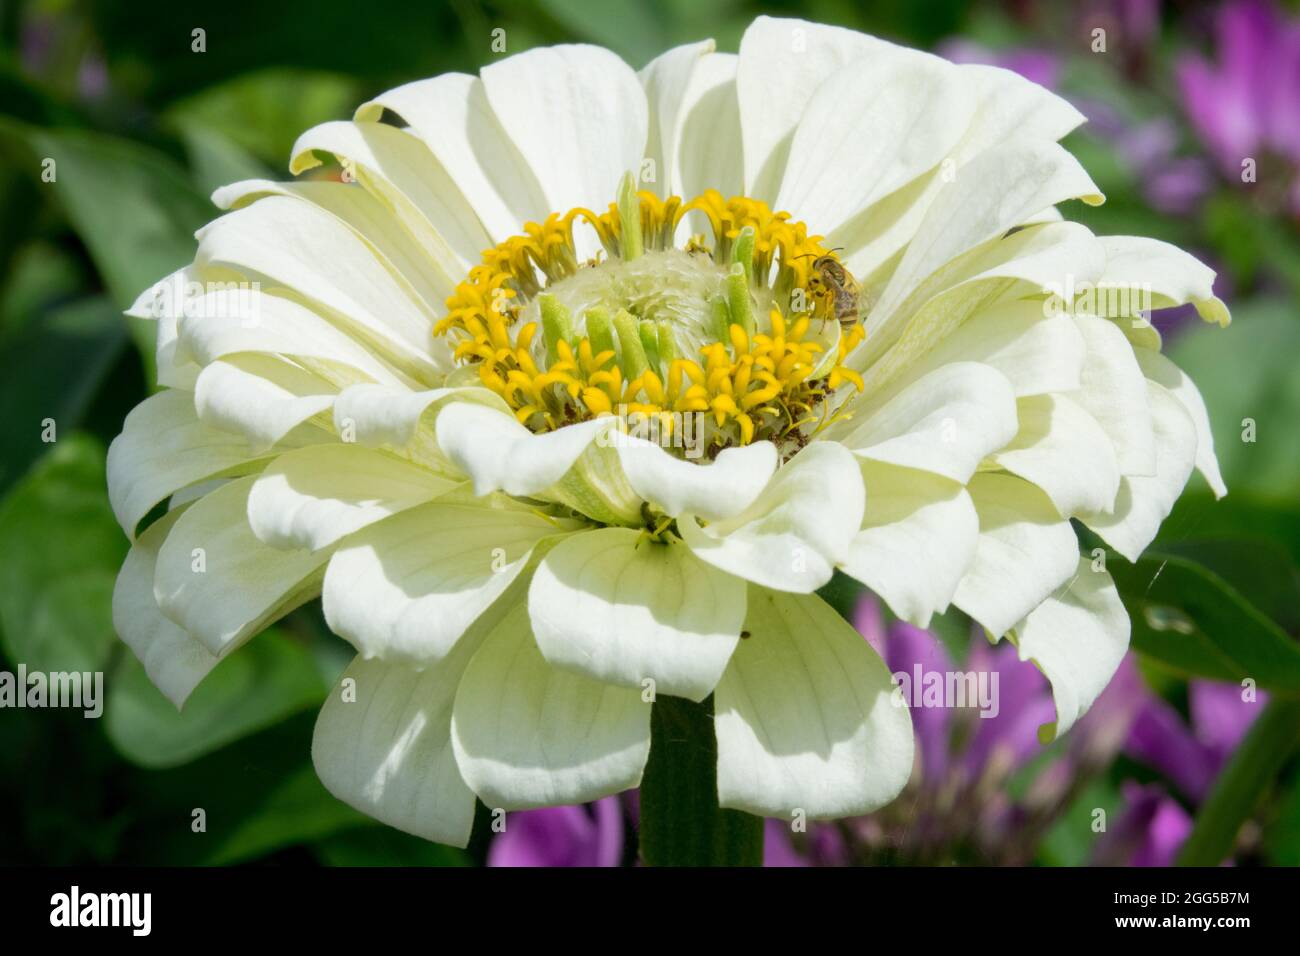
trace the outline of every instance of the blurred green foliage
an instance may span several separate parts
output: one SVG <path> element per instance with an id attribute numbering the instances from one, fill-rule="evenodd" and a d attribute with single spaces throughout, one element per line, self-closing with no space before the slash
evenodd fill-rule
<path id="1" fill-rule="evenodd" d="M 1136 122 L 1179 113 L 1168 64 L 1175 50 L 1203 44 L 1201 10 L 1182 4 L 1141 59 L 1092 57 L 1064 4 L 820 0 L 797 3 L 545 0 L 285 4 L 232 0 L 198 10 L 170 1 L 3 0 L 0 9 L 0 385 L 7 427 L 0 429 L 0 669 L 106 670 L 109 693 L 104 719 L 87 722 L 78 711 L 0 711 L 0 862 L 463 864 L 483 857 L 480 835 L 467 855 L 386 830 L 329 797 L 316 779 L 309 759 L 313 714 L 350 652 L 325 629 L 317 606 L 301 609 L 219 667 L 180 714 L 151 686 L 138 663 L 113 636 L 110 592 L 127 544 L 109 510 L 104 487 L 104 449 L 153 382 L 152 328 L 120 314 L 143 288 L 192 258 L 194 231 L 216 213 L 206 197 L 219 184 L 244 178 L 282 175 L 296 135 L 318 122 L 349 117 L 354 105 L 391 86 L 444 71 L 473 71 L 489 60 L 492 30 L 503 28 L 512 53 L 542 43 L 585 41 L 607 45 L 638 67 L 672 44 L 712 35 L 729 51 L 756 13 L 785 13 L 854 27 L 928 49 L 955 35 L 994 47 L 1051 50 L 1063 62 L 1062 84 Z M 1084 130 L 1069 141 L 1110 199 L 1102 208 L 1068 210 L 1098 232 L 1154 235 L 1196 250 L 1225 271 L 1236 321 L 1228 332 L 1194 326 L 1171 337 L 1170 350 L 1204 391 L 1230 496 L 1217 504 L 1197 477 L 1146 559 L 1115 571 L 1134 616 L 1134 639 L 1158 685 L 1176 689 L 1188 674 L 1233 680 L 1252 673 L 1284 694 L 1300 692 L 1300 440 L 1300 314 L 1300 241 L 1296 221 L 1223 187 L 1184 217 L 1154 211 L 1144 196 L 1142 177 L 1111 143 Z M 1087 807 L 1117 806 L 1119 769 L 1096 781 L 1039 848 L 1042 863 L 1081 864 L 1088 855 Z M 1300 865 L 1300 777 L 1292 760 L 1266 813 L 1261 860 Z M 1194 156 L 1198 146 L 1183 125 L 1179 153 Z M 965 624 L 940 624 L 946 640 L 960 641 Z M 1246 418 L 1256 424 L 1257 441 L 1239 440 Z M 194 29 L 205 29 L 206 52 L 191 49 Z M 55 182 L 41 179 L 45 159 L 58 163 Z M 57 442 L 43 441 L 46 419 L 56 424 Z M 199 808 L 206 814 L 205 834 L 191 826 Z M 853 595 L 835 592 L 831 597 L 846 610 Z"/>

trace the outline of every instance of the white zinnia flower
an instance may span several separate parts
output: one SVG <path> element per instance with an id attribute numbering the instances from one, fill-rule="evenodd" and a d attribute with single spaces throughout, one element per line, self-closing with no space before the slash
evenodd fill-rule
<path id="1" fill-rule="evenodd" d="M 133 410 L 109 455 L 112 504 L 130 536 L 162 501 L 171 507 L 136 538 L 115 593 L 115 623 L 159 687 L 178 705 L 218 661 L 289 610 L 321 594 L 328 624 L 360 652 L 320 716 L 313 749 L 319 776 L 338 797 L 399 829 L 457 845 L 469 839 L 475 796 L 509 809 L 588 800 L 638 785 L 649 753 L 651 707 L 643 690 L 715 703 L 720 803 L 757 814 L 832 817 L 867 812 L 889 801 L 907 781 L 914 755 L 908 713 L 890 704 L 891 675 L 868 645 L 814 593 L 839 567 L 919 626 L 953 603 L 1044 671 L 1054 687 L 1058 733 L 1076 721 L 1107 683 L 1128 646 L 1129 622 L 1110 577 L 1080 558 L 1072 517 L 1131 559 L 1147 545 L 1196 465 L 1222 495 L 1204 404 L 1137 310 L 1193 302 L 1206 318 L 1228 321 L 1207 268 L 1172 246 L 1141 238 L 1099 238 L 1055 212 L 1067 200 L 1101 201 L 1096 186 L 1057 141 L 1083 119 L 1070 104 L 1007 70 L 949 62 L 842 29 L 760 17 L 731 56 L 705 42 L 672 49 L 638 73 L 603 48 L 561 45 L 502 59 L 475 76 L 454 74 L 408 84 L 300 137 L 289 168 L 299 174 L 332 153 L 356 181 L 238 182 L 213 197 L 228 212 L 201 230 L 195 263 L 142 296 L 135 313 L 157 313 L 160 391 Z M 705 412 L 696 440 L 704 456 L 614 432 L 620 403 L 647 414 Z M 1106 296 L 1053 296 L 1049 290 L 1145 285 L 1152 299 L 1099 309 Z M 180 281 L 206 284 L 190 303 L 160 294 Z M 645 192 L 619 191 L 628 170 L 640 175 Z"/>

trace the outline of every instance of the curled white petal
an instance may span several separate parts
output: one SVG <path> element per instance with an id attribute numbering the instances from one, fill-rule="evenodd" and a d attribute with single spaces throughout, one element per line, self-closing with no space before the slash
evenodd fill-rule
<path id="1" fill-rule="evenodd" d="M 639 785 L 649 751 L 651 703 L 637 690 L 611 685 L 547 664 L 532 637 L 526 606 L 520 604 L 489 634 L 469 665 L 457 691 L 451 729 L 453 747 L 462 776 L 488 806 L 512 809 L 586 802 Z"/>
<path id="2" fill-rule="evenodd" d="M 750 636 L 739 645 L 714 697 L 718 751 L 718 796 L 722 806 L 789 820 L 799 812 L 810 818 L 836 818 L 870 812 L 891 801 L 905 785 L 912 771 L 913 743 L 910 714 L 892 700 L 893 682 L 887 666 L 860 634 L 816 596 L 788 595 L 751 587 L 746 626 Z"/>
<path id="3" fill-rule="evenodd" d="M 767 441 L 760 441 L 746 446 L 723 449 L 711 463 L 695 462 L 675 457 L 656 444 L 637 437 L 622 435 L 616 437 L 620 463 L 630 485 L 637 494 L 667 515 L 674 517 L 687 513 L 709 520 L 719 520 L 735 516 L 748 507 L 766 486 L 777 466 L 778 454 L 775 445 Z"/>
<path id="4" fill-rule="evenodd" d="M 745 583 L 696 559 L 683 545 L 653 542 L 631 529 L 609 528 L 573 535 L 546 554 L 533 576 L 528 601 L 532 628 L 543 656 L 552 663 L 609 683 L 641 689 L 649 679 L 657 692 L 701 701 L 713 690 L 738 642 L 745 609 Z"/>
<path id="5" fill-rule="evenodd" d="M 682 536 L 697 557 L 726 572 L 770 588 L 807 594 L 830 581 L 835 566 L 845 560 L 861 521 L 865 500 L 861 474 L 854 458 L 844 447 L 833 443 L 813 443 L 777 472 L 765 490 L 745 511 L 729 519 L 702 526 L 694 516 L 684 515 L 677 524 Z"/>

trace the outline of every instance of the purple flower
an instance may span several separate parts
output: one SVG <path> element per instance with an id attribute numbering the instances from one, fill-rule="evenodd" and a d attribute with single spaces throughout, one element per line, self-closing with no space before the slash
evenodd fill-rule
<path id="1" fill-rule="evenodd" d="M 515 812 L 507 817 L 505 830 L 492 841 L 487 864 L 494 867 L 611 867 L 619 865 L 622 854 L 624 833 L 624 814 L 619 797 L 611 795 L 588 806 L 560 806 Z"/>
<path id="2" fill-rule="evenodd" d="M 1266 702 L 1268 696 L 1261 691 L 1255 699 L 1246 699 L 1239 686 L 1196 680 L 1188 685 L 1190 721 L 1185 721 L 1175 708 L 1158 696 L 1149 695 L 1132 728 L 1124 750 L 1129 756 L 1161 772 L 1192 806 L 1206 799 L 1218 775 Z M 1191 819 L 1183 808 L 1160 784 L 1124 789 L 1125 807 L 1114 831 L 1098 848 L 1096 862 L 1159 866 L 1170 864 L 1191 830 Z M 1151 831 L 1139 840 L 1135 831 Z"/>
<path id="3" fill-rule="evenodd" d="M 1256 700 L 1244 700 L 1240 686 L 1193 680 L 1189 686 L 1190 726 L 1172 706 L 1159 697 L 1150 696 L 1139 715 L 1124 749 L 1130 756 L 1160 771 L 1192 802 L 1199 803 L 1207 796 L 1215 778 L 1267 700 L 1267 695 L 1261 692 Z"/>
<path id="4" fill-rule="evenodd" d="M 1097 866 L 1169 866 L 1174 863 L 1178 850 L 1191 832 L 1192 821 L 1187 812 L 1158 785 L 1144 786 L 1127 780 L 1122 789 L 1126 807 L 1116 822 L 1099 840 L 1092 861 Z"/>
<path id="5" fill-rule="evenodd" d="M 1031 48 L 1012 48 L 1004 50 L 993 50 L 978 43 L 964 38 L 953 38 L 943 42 L 936 51 L 946 59 L 956 63 L 977 63 L 997 66 L 1016 72 L 1035 83 L 1050 89 L 1056 86 L 1060 72 L 1060 61 L 1056 55 L 1046 50 Z"/>
<path id="6" fill-rule="evenodd" d="M 1265 693 L 1247 701 L 1239 686 L 1197 680 L 1188 684 L 1190 724 L 1163 698 L 1148 695 L 1124 747 L 1127 755 L 1160 771 L 1192 806 L 1204 801 L 1220 771 L 1266 702 Z M 1093 861 L 1105 865 L 1170 866 L 1191 830 L 1191 817 L 1160 783 L 1143 786 L 1131 784 L 1124 788 L 1125 806 L 1113 830 L 1099 844 Z"/>
<path id="7" fill-rule="evenodd" d="M 867 817 L 845 822 L 851 845 L 843 852 L 856 859 L 933 863 L 965 862 L 1030 863 L 1038 837 L 1075 796 L 1080 782 L 1107 765 L 1119 751 L 1147 694 L 1135 667 L 1127 659 L 1094 707 L 1052 751 L 1055 758 L 1036 771 L 1022 798 L 1009 797 L 1009 780 L 1045 753 L 1038 729 L 1056 718 L 1050 685 L 1034 664 L 1022 661 L 1011 641 L 991 645 L 981 636 L 975 636 L 967 660 L 959 666 L 936 635 L 899 621 L 884 626 L 881 606 L 867 595 L 855 607 L 854 625 L 885 659 L 911 712 L 918 757 L 909 787 L 895 803 Z M 961 685 L 967 687 L 963 700 L 951 696 Z M 972 688 L 981 691 L 972 701 Z"/>
<path id="8" fill-rule="evenodd" d="M 1242 182 L 1244 160 L 1254 160 L 1257 165 L 1285 164 L 1291 208 L 1300 213 L 1300 176 L 1295 175 L 1300 163 L 1300 21 L 1285 21 L 1276 6 L 1263 0 L 1241 0 L 1221 8 L 1216 23 L 1217 64 L 1192 53 L 1182 56 L 1177 65 L 1177 76 L 1188 115 L 1227 178 Z M 1267 169 L 1257 169 L 1257 175 L 1267 175 Z"/>

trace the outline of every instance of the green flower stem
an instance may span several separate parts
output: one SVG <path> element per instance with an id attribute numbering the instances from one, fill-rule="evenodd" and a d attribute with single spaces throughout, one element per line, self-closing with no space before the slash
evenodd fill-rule
<path id="1" fill-rule="evenodd" d="M 711 697 L 699 704 L 680 698 L 659 696 L 653 705 L 651 749 L 641 788 L 640 817 L 640 844 L 643 861 L 652 866 L 760 866 L 763 853 L 763 819 L 737 810 L 719 808 L 716 783 L 717 750 Z"/>
<path id="2" fill-rule="evenodd" d="M 1256 808 L 1263 795 L 1300 742 L 1300 699 L 1275 698 L 1267 704 L 1218 778 L 1210 794 L 1197 815 L 1192 831 L 1178 856 L 1177 863 L 1183 866 L 1217 866 L 1230 855 L 1241 825 Z"/>

